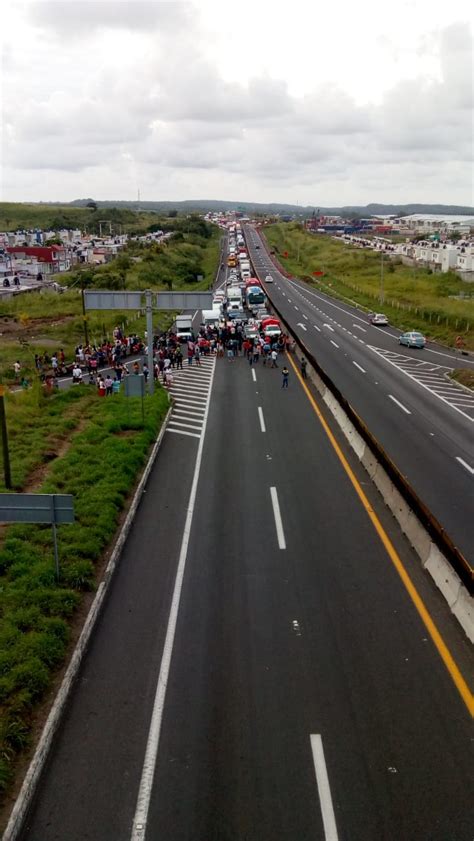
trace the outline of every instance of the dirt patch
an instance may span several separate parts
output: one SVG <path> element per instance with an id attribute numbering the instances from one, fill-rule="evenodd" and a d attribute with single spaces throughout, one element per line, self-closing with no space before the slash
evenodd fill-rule
<path id="1" fill-rule="evenodd" d="M 39 338 L 36 334 L 41 332 L 42 328 L 46 328 L 54 327 L 65 324 L 75 319 L 76 315 L 71 315 L 58 318 L 57 316 L 51 317 L 28 318 L 23 324 L 20 318 L 3 316 L 0 320 L 0 335 L 12 339 L 18 339 Z"/>

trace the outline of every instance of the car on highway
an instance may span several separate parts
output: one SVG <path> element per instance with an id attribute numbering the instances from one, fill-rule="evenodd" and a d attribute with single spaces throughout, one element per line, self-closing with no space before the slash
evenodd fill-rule
<path id="1" fill-rule="evenodd" d="M 227 315 L 228 320 L 235 322 L 246 323 L 248 320 L 248 314 L 242 310 L 232 309 L 233 310 L 228 310 Z"/>
<path id="2" fill-rule="evenodd" d="M 400 335 L 399 340 L 399 345 L 404 345 L 408 347 L 415 347 L 424 348 L 426 344 L 426 339 L 423 334 L 416 331 L 409 331 Z"/>
<path id="3" fill-rule="evenodd" d="M 384 326 L 388 325 L 388 318 L 382 313 L 369 313 L 369 320 L 372 325 L 379 326 Z"/>
<path id="4" fill-rule="evenodd" d="M 267 275 L 265 278 L 265 283 L 273 283 L 273 277 L 271 275 Z"/>
<path id="5" fill-rule="evenodd" d="M 244 337 L 247 339 L 253 340 L 259 337 L 259 332 L 258 328 L 256 324 L 249 324 L 244 327 Z"/>

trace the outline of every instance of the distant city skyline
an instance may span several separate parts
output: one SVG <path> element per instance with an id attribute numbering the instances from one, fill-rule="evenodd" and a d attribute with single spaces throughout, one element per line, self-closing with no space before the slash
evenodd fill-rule
<path id="1" fill-rule="evenodd" d="M 146 2 L 28 0 L 5 8 L 2 18 L 2 124 L 0 201 L 70 201 L 88 195 L 101 200 L 156 201 L 199 200 L 200 195 L 219 200 L 326 206 L 363 205 L 367 203 L 473 205 L 472 157 L 473 143 L 472 101 L 473 87 L 472 12 L 469 0 L 446 4 L 438 0 L 403 0 L 384 13 L 374 0 L 324 7 L 309 0 L 299 0 L 283 8 L 242 0 L 237 6 L 209 0 L 190 2 Z"/>

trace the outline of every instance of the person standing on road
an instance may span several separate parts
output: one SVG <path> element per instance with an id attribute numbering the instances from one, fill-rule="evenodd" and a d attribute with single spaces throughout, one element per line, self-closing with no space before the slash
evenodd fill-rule
<path id="1" fill-rule="evenodd" d="M 288 388 L 289 371 L 285 364 L 282 370 L 282 388 Z"/>
<path id="2" fill-rule="evenodd" d="M 274 348 L 271 352 L 271 358 L 272 362 L 271 367 L 274 368 L 278 368 L 277 362 L 278 352 Z"/>
<path id="3" fill-rule="evenodd" d="M 307 378 L 307 363 L 306 359 L 302 356 L 301 363 L 301 371 L 302 379 L 306 380 Z"/>

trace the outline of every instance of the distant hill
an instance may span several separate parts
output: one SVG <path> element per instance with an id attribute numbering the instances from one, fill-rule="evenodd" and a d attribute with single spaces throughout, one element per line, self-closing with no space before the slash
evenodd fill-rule
<path id="1" fill-rule="evenodd" d="M 95 201 L 99 208 L 124 208 L 143 211 L 166 212 L 173 210 L 180 212 L 213 211 L 237 210 L 250 213 L 255 212 L 265 214 L 298 214 L 310 217 L 316 211 L 330 215 L 352 215 L 356 214 L 362 216 L 395 214 L 430 213 L 448 215 L 474 215 L 474 208 L 465 206 L 434 204 L 387 204 L 371 203 L 365 206 L 347 206 L 333 207 L 307 206 L 279 203 L 267 203 L 209 200 L 163 201 L 144 201 L 138 202 L 118 200 L 114 201 L 93 200 L 89 198 L 75 200 L 69 204 L 78 207 L 85 207 L 88 202 Z"/>

